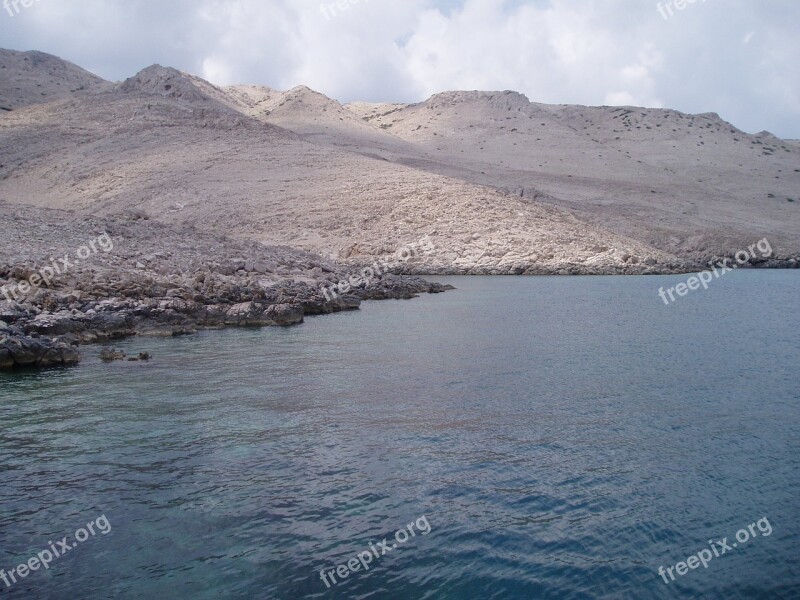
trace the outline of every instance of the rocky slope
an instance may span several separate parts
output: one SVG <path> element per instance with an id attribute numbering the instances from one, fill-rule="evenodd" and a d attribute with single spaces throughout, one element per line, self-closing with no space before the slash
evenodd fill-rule
<path id="1" fill-rule="evenodd" d="M 51 55 L 37 51 L 23 52 L 0 49 L 0 111 L 7 112 L 26 106 L 45 103 L 61 99 L 91 94 L 111 87 L 103 79 L 68 62 Z"/>
<path id="2" fill-rule="evenodd" d="M 420 272 L 498 273 L 651 273 L 693 269 L 717 255 L 732 253 L 768 236 L 779 259 L 772 264 L 796 265 L 800 250 L 797 188 L 800 183 L 798 146 L 765 133 L 751 137 L 714 115 L 688 115 L 666 110 L 542 105 L 514 92 L 446 92 L 417 105 L 356 103 L 345 106 L 302 86 L 284 93 L 261 86 L 217 87 L 197 77 L 155 65 L 113 88 L 99 82 L 87 96 L 84 91 L 63 95 L 60 101 L 19 109 L 0 118 L 0 200 L 114 216 L 132 208 L 168 224 L 187 225 L 271 244 L 286 244 L 342 261 L 374 258 L 429 234 L 437 247 L 420 265 Z M 39 78 L 48 78 L 47 61 L 41 61 Z M 84 74 L 70 70 L 76 88 Z M 21 69 L 11 60 L 7 72 Z"/>
<path id="3" fill-rule="evenodd" d="M 436 248 L 417 265 L 420 273 L 648 273 L 678 271 L 686 266 L 678 257 L 628 236 L 622 236 L 585 222 L 561 208 L 494 188 L 466 183 L 460 177 L 440 175 L 410 164 L 419 159 L 413 144 L 371 125 L 347 126 L 348 139 L 335 137 L 345 109 L 322 111 L 332 102 L 301 88 L 290 93 L 285 104 L 266 115 L 248 115 L 235 109 L 238 100 L 224 97 L 227 92 L 170 69 L 152 67 L 109 91 L 15 111 L 0 119 L 0 151 L 7 159 L 0 167 L 0 199 L 31 205 L 113 216 L 134 209 L 164 223 L 197 228 L 274 245 L 288 245 L 343 261 L 361 261 L 384 256 L 428 234 Z M 304 127 L 294 124 L 294 131 L 267 121 L 272 118 L 301 120 L 308 117 Z M 330 126 L 317 136 L 312 130 L 327 118 Z"/>
<path id="4" fill-rule="evenodd" d="M 785 259 L 796 257 L 800 249 L 800 210 L 797 203 L 800 186 L 800 154 L 796 145 L 765 132 L 749 136 L 715 114 L 690 115 L 671 110 L 628 107 L 593 107 L 537 104 L 519 93 L 507 92 L 450 92 L 439 94 L 420 104 L 394 108 L 376 104 L 372 112 L 363 105 L 352 107 L 356 114 L 426 151 L 428 158 L 410 163 L 418 168 L 502 190 L 567 210 L 582 221 L 638 240 L 689 262 L 705 262 L 711 254 L 744 248 L 757 239 L 769 237 Z"/>

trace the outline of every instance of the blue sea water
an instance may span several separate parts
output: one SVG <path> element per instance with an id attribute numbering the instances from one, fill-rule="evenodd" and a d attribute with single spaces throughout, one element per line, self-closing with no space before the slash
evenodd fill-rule
<path id="1" fill-rule="evenodd" d="M 8 571 L 104 514 L 112 530 L 99 532 L 10 587 L 0 581 L 0 596 L 16 599 L 198 599 L 391 598 L 395 599 L 800 598 L 800 376 L 799 272 L 738 271 L 665 307 L 656 292 L 687 277 L 590 277 L 444 278 L 459 290 L 408 301 L 368 302 L 358 312 L 311 318 L 298 327 L 214 331 L 177 339 L 133 338 L 117 344 L 130 353 L 150 351 L 151 363 L 101 363 L 98 348 L 84 347 L 85 361 L 77 368 L 0 375 L 0 569 Z M 423 517 L 430 526 L 369 564 L 328 588 L 320 576 L 375 546 Z M 754 527 L 745 542 L 667 584 L 657 570 L 683 561 L 765 518 L 771 534 Z"/>

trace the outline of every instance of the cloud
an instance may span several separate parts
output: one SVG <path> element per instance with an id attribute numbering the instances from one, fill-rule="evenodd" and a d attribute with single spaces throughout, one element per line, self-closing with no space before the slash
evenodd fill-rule
<path id="1" fill-rule="evenodd" d="M 800 51 L 800 3 L 757 3 L 739 0 L 689 4 L 664 20 L 655 3 L 636 0 L 239 0 L 87 0 L 77 3 L 42 0 L 13 17 L 0 12 L 0 35 L 5 46 L 17 49 L 38 49 L 62 56 L 109 79 L 120 80 L 155 62 L 192 72 L 218 83 L 259 83 L 283 90 L 302 83 L 340 100 L 419 101 L 436 92 L 452 89 L 514 89 L 539 102 L 665 106 L 689 112 L 714 111 L 748 131 L 771 130 L 781 136 L 800 138 L 800 83 L 794 62 Z"/>

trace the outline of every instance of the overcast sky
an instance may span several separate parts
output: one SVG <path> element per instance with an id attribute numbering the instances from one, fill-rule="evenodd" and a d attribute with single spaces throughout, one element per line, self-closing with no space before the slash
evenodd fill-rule
<path id="1" fill-rule="evenodd" d="M 344 102 L 355 100 L 417 102 L 437 92 L 452 89 L 517 90 L 538 102 L 667 107 L 689 112 L 716 112 L 751 134 L 766 129 L 785 138 L 800 138 L 800 0 L 660 0 L 632 0 L 337 0 L 326 0 L 214 0 L 36 0 L 30 8 L 0 8 L 0 47 L 21 50 L 37 49 L 63 57 L 110 80 L 121 80 L 154 63 L 180 68 L 220 84 L 257 83 L 284 90 L 301 83 Z"/>

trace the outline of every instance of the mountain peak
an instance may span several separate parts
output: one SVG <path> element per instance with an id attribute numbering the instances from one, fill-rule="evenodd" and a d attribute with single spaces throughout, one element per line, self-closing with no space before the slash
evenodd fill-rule
<path id="1" fill-rule="evenodd" d="M 142 70 L 134 76 L 121 83 L 118 89 L 123 92 L 138 92 L 146 94 L 179 99 L 191 102 L 209 100 L 208 96 L 195 84 L 193 77 L 171 67 L 164 67 L 158 64 L 154 64 Z"/>
<path id="2" fill-rule="evenodd" d="M 10 110 L 87 94 L 102 89 L 110 84 L 101 78 L 67 61 L 47 53 L 36 51 L 23 52 L 11 50 L 0 49 L 0 107 L 6 110 Z"/>
<path id="3" fill-rule="evenodd" d="M 529 108 L 531 104 L 530 100 L 525 95 L 515 91 L 510 90 L 498 91 L 480 91 L 476 90 L 470 91 L 456 90 L 439 93 L 430 97 L 424 104 L 434 107 L 443 106 L 453 106 L 464 103 L 483 103 L 497 107 Z"/>

